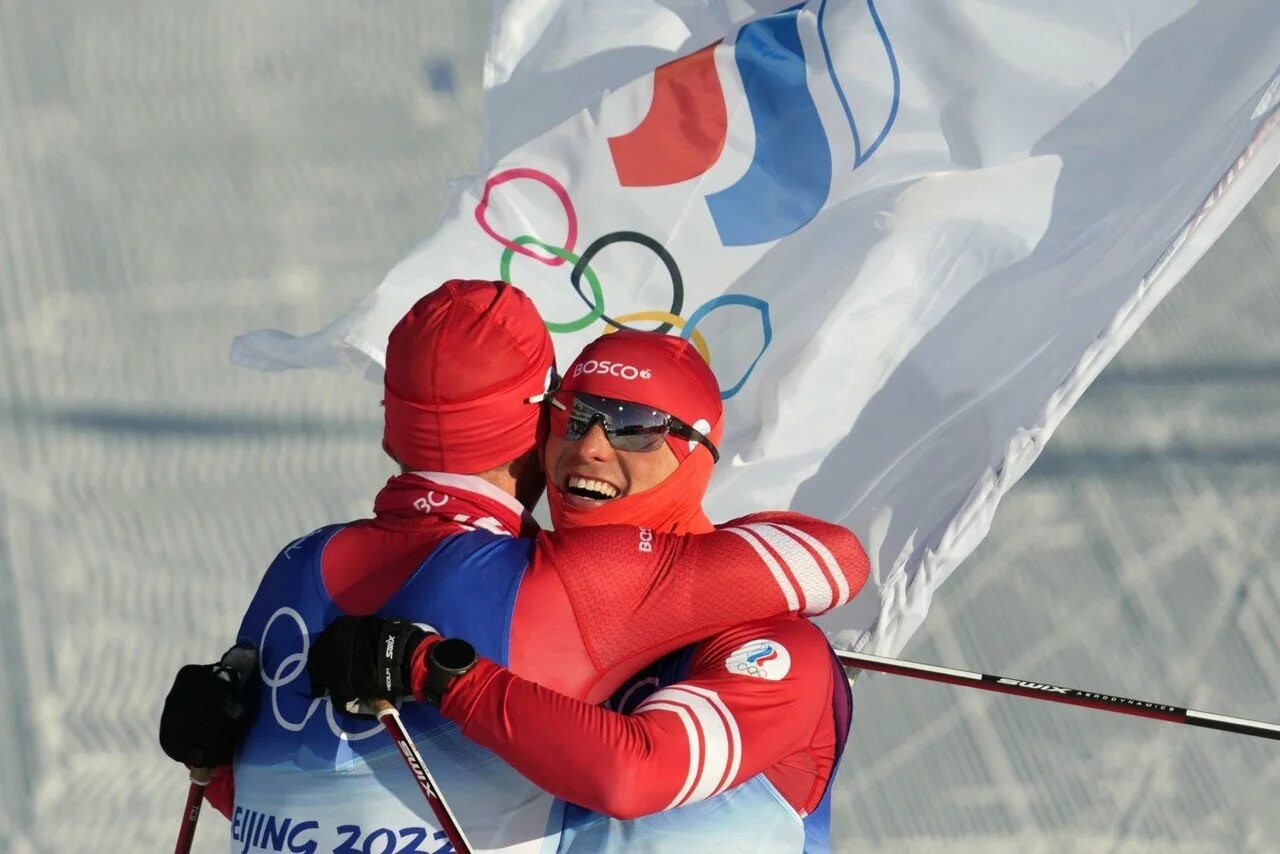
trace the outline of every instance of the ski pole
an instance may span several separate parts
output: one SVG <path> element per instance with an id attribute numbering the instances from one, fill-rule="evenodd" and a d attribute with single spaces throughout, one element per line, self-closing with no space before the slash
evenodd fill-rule
<path id="1" fill-rule="evenodd" d="M 1137 700 L 1101 693 L 948 668 L 865 654 L 837 651 L 837 657 L 846 668 L 869 670 L 1078 706 L 1253 736 L 1280 740 L 1280 726 L 1270 723 L 1215 714 L 1144 700 Z"/>
<path id="2" fill-rule="evenodd" d="M 210 779 L 210 770 L 201 768 L 192 768 L 190 772 L 190 784 L 182 822 L 175 847 L 175 854 L 188 854 L 192 844 L 204 797 L 203 791 Z"/>
<path id="3" fill-rule="evenodd" d="M 455 850 L 456 854 L 471 854 L 472 849 L 453 812 L 444 799 L 439 788 L 411 737 L 405 728 L 402 720 L 393 704 L 386 700 L 377 700 L 372 703 L 379 720 L 396 745 L 434 814 Z"/>

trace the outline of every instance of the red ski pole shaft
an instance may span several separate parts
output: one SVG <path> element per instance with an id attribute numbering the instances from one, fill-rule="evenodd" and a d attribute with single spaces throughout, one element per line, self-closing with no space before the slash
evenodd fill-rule
<path id="1" fill-rule="evenodd" d="M 1065 704 L 1272 739 L 1280 740 L 1280 725 L 1199 711 L 1146 700 L 1136 700 L 1103 693 L 948 668 L 859 653 L 837 651 L 837 656 L 845 667 L 875 671 Z"/>
<path id="2" fill-rule="evenodd" d="M 471 854 L 472 848 L 454 814 L 441 794 L 440 790 L 416 746 L 404 726 L 402 720 L 393 704 L 385 700 L 378 700 L 373 702 L 378 718 L 398 748 L 407 766 L 417 782 L 433 813 L 455 849 L 456 854 Z"/>
<path id="3" fill-rule="evenodd" d="M 204 787 L 208 784 L 211 775 L 208 769 L 198 768 L 192 768 L 190 772 L 190 784 L 182 821 L 175 847 L 175 854 L 188 854 L 191 848 L 204 797 Z"/>

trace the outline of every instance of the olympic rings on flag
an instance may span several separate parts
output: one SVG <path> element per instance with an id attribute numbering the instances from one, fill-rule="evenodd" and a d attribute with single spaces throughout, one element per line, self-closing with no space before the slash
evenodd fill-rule
<path id="1" fill-rule="evenodd" d="M 711 365 L 711 357 L 708 345 L 702 333 L 695 330 L 691 332 L 691 336 L 683 334 L 687 322 L 683 317 L 659 310 L 637 312 L 616 317 L 617 325 L 609 325 L 602 334 L 610 334 L 621 328 L 626 328 L 622 324 L 634 321 L 648 321 L 663 322 L 682 330 L 681 337 L 691 338 L 696 348 L 706 363 Z"/>
<path id="2" fill-rule="evenodd" d="M 724 294 L 712 298 L 697 309 L 685 324 L 681 334 L 685 339 L 697 334 L 696 325 L 713 311 L 722 306 L 735 305 L 756 309 L 760 314 L 763 339 L 759 350 L 736 383 L 727 389 L 721 389 L 721 399 L 728 399 L 737 394 L 745 384 L 772 341 L 772 330 L 768 303 L 761 299 L 747 295 L 735 294 Z"/>
<path id="3" fill-rule="evenodd" d="M 481 198 L 474 212 L 475 217 L 482 230 L 506 248 L 532 258 L 553 267 L 563 264 L 566 259 L 558 255 L 551 258 L 546 258 L 498 234 L 488 223 L 487 214 L 490 203 L 490 193 L 497 186 L 521 178 L 532 180 L 545 186 L 560 200 L 566 216 L 567 228 L 564 251 L 571 253 L 576 242 L 578 226 L 576 212 L 567 191 L 561 183 L 547 173 L 531 168 L 513 168 L 496 173 L 485 182 Z"/>
<path id="4" fill-rule="evenodd" d="M 672 300 L 669 314 L 678 317 L 682 311 L 684 292 L 682 276 L 674 259 L 666 249 L 655 239 L 642 233 L 631 231 L 617 231 L 600 237 L 585 250 L 575 265 L 570 275 L 570 281 L 578 295 L 594 310 L 596 308 L 582 291 L 580 280 L 584 269 L 601 250 L 615 243 L 624 242 L 636 243 L 652 250 L 666 268 L 672 285 Z M 631 328 L 625 326 L 616 319 L 602 313 L 601 318 L 616 328 Z M 663 322 L 652 331 L 663 333 L 669 332 L 672 328 L 673 323 Z"/>
<path id="5" fill-rule="evenodd" d="M 756 310 L 760 315 L 762 338 L 760 349 L 735 383 L 719 392 L 722 399 L 732 398 L 742 389 L 773 340 L 768 302 L 755 297 L 733 293 L 716 296 L 697 308 L 687 319 L 681 316 L 684 298 L 683 277 L 674 257 L 659 241 L 643 233 L 625 230 L 612 232 L 596 239 L 580 255 L 572 251 L 578 235 L 577 213 L 565 187 L 549 174 L 532 168 L 512 168 L 496 173 L 487 180 L 474 213 L 480 228 L 503 247 L 499 265 L 499 279 L 511 283 L 511 265 L 516 253 L 550 266 L 571 263 L 570 284 L 588 308 L 587 313 L 570 321 L 546 321 L 547 329 L 555 334 L 581 331 L 600 319 L 605 322 L 604 335 L 620 329 L 635 329 L 628 323 L 653 322 L 658 324 L 652 331 L 662 333 L 678 330 L 680 337 L 690 340 L 705 360 L 711 365 L 711 354 L 707 339 L 696 327 L 712 312 L 722 307 L 738 306 Z M 652 251 L 667 270 L 672 286 L 671 310 L 647 310 L 612 316 L 605 313 L 604 290 L 591 262 L 601 251 L 616 243 L 636 243 Z M 529 233 L 510 238 L 498 234 L 488 223 L 487 216 L 491 191 L 497 186 L 518 179 L 532 180 L 547 187 L 561 201 L 568 227 L 564 246 L 556 246 Z M 591 295 L 584 293 L 582 282 L 585 277 Z M 537 247 L 548 256 L 533 251 L 528 247 Z"/>
<path id="6" fill-rule="evenodd" d="M 554 333 L 568 333 L 578 331 L 587 327 L 602 317 L 604 308 L 603 293 L 598 277 L 589 266 L 583 265 L 584 274 L 591 288 L 595 303 L 587 314 L 572 321 L 564 322 L 545 321 L 548 330 Z M 500 259 L 500 281 L 511 283 L 510 266 L 515 252 L 525 245 L 536 245 L 562 261 L 568 261 L 577 265 L 580 257 L 567 250 L 552 246 L 529 235 L 521 235 L 513 240 L 512 245 L 504 250 Z"/>

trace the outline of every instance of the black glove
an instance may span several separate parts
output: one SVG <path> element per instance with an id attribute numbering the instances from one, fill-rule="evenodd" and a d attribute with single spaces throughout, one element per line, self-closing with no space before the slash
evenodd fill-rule
<path id="1" fill-rule="evenodd" d="M 414 651 L 429 634 L 409 621 L 368 616 L 342 616 L 333 621 L 316 639 L 309 652 L 308 671 L 313 695 L 321 696 L 327 692 L 332 697 L 335 708 L 345 713 L 356 714 L 357 702 L 378 699 L 392 700 L 412 694 L 410 666 Z"/>
<path id="2" fill-rule="evenodd" d="M 250 690 L 252 679 L 256 672 L 256 651 L 250 645 L 239 645 L 230 649 L 217 664 L 189 664 L 180 669 L 165 702 L 160 723 L 159 741 L 164 752 L 172 759 L 193 767 L 209 768 L 231 763 L 235 750 L 251 723 L 256 691 Z"/>

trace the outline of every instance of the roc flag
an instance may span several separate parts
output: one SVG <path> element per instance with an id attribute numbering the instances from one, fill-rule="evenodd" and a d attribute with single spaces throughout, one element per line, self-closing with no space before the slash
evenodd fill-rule
<path id="1" fill-rule="evenodd" d="M 529 0 L 498 4 L 486 71 L 488 121 L 481 174 L 458 183 L 439 230 L 391 271 L 373 294 L 326 328 L 302 338 L 261 330 L 236 341 L 233 360 L 260 368 L 353 365 L 377 370 L 391 325 L 423 294 L 447 278 L 499 277 L 520 285 L 539 303 L 565 363 L 588 341 L 611 328 L 649 329 L 690 338 L 715 370 L 726 405 L 726 432 L 708 506 L 712 518 L 787 506 L 845 523 L 862 537 L 874 562 L 873 580 L 852 605 L 826 618 L 841 645 L 895 654 L 923 619 L 934 591 L 986 534 L 997 502 L 1028 467 L 1084 389 L 1263 182 L 1280 157 L 1275 108 L 1280 96 L 1280 3 L 1237 0 L 1095 0 L 1029 4 L 1020 0 L 812 0 L 808 3 Z"/>

